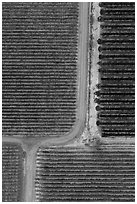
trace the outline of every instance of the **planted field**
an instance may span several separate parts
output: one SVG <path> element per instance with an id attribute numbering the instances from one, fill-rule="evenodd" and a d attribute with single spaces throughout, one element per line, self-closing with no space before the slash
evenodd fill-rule
<path id="1" fill-rule="evenodd" d="M 2 202 L 9 202 L 59 202 L 63 201 L 102 202 L 135 202 L 135 155 L 134 151 L 135 119 L 135 2 L 129 2 L 78 2 L 3 2 L 2 7 L 2 104 L 2 129 L 3 133 L 2 160 Z"/>
<path id="2" fill-rule="evenodd" d="M 3 3 L 3 133 L 6 135 L 12 135 L 13 133 L 22 136 L 35 136 L 39 135 L 44 136 L 58 136 L 63 135 L 69 132 L 75 124 L 77 116 L 78 78 L 78 74 L 79 72 L 77 64 L 78 52 L 78 34 L 79 12 L 79 7 L 78 3 L 71 3 L 67 2 L 61 3 L 18 3 L 11 3 Z"/>
<path id="3" fill-rule="evenodd" d="M 36 200 L 42 202 L 51 201 L 55 202 L 56 201 L 106 201 L 110 202 L 113 201 L 117 202 L 123 201 L 127 202 L 130 201 L 134 201 L 134 187 L 135 183 L 134 172 L 134 153 L 129 146 L 123 146 L 117 147 L 113 151 L 113 146 L 108 149 L 109 145 L 97 151 L 92 149 L 87 151 L 87 150 L 81 148 L 65 147 L 52 147 L 46 148 L 42 147 L 38 150 L 37 154 L 36 167 L 36 178 L 35 182 Z"/>
<path id="4" fill-rule="evenodd" d="M 102 136 L 105 137 L 121 136 L 134 137 L 135 131 L 135 4 L 127 2 L 119 3 L 105 3 L 101 2 L 100 5 L 100 19 L 99 17 L 101 31 L 100 35 L 100 39 L 98 39 L 99 49 L 99 60 L 100 69 L 99 69 L 101 81 L 100 82 L 100 90 L 96 93 L 98 97 L 98 104 L 99 116 L 98 114 L 99 121 L 96 123 L 102 128 Z"/>
<path id="5" fill-rule="evenodd" d="M 5 202 L 17 202 L 22 201 L 23 185 L 23 153 L 22 149 L 19 145 L 15 144 L 7 143 L 3 143 L 2 148 L 2 201 Z"/>

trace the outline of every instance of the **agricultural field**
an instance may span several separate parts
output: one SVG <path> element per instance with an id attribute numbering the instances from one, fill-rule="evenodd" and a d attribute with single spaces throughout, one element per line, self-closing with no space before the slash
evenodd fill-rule
<path id="1" fill-rule="evenodd" d="M 46 202 L 51 201 L 56 202 L 61 201 L 122 202 L 135 202 L 135 2 L 129 2 L 25 2 L 2 2 L 2 9 L 2 123 L 2 202 Z"/>

